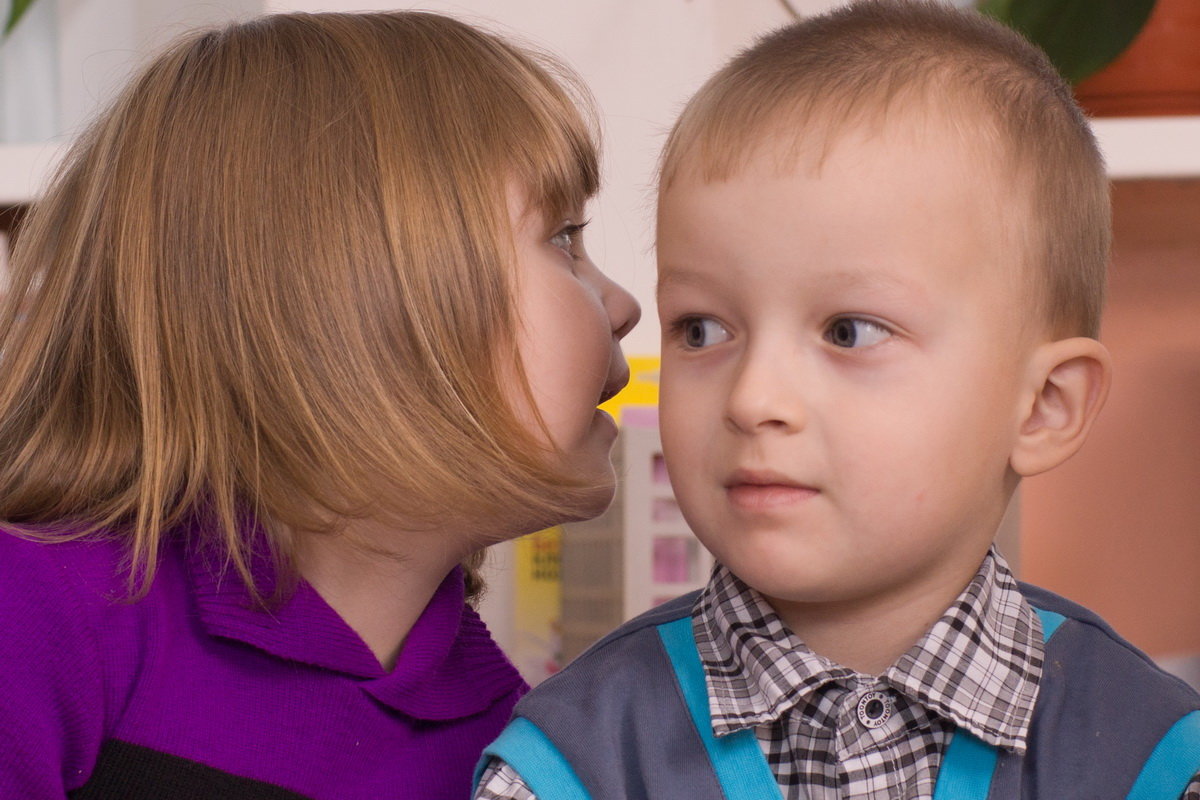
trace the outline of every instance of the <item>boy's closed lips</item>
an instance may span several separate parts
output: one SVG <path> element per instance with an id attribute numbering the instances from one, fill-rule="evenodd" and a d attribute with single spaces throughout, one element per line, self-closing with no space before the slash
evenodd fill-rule
<path id="1" fill-rule="evenodd" d="M 735 510 L 752 513 L 785 508 L 805 502 L 818 494 L 818 490 L 799 481 L 777 472 L 769 470 L 757 470 L 739 469 L 732 474 L 725 484 L 726 492 L 730 504 Z"/>

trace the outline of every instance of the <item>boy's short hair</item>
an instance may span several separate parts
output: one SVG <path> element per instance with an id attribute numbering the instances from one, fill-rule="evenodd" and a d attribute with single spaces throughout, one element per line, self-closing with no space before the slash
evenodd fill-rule
<path id="1" fill-rule="evenodd" d="M 981 154 L 998 152 L 997 174 L 1011 173 L 1028 210 L 1020 237 L 1036 279 L 1030 287 L 1034 310 L 1056 336 L 1098 335 L 1111 237 L 1109 190 L 1103 160 L 1091 131 L 1068 86 L 1044 54 L 1016 32 L 980 14 L 922 0 L 862 0 L 825 15 L 800 21 L 764 37 L 716 73 L 690 101 L 668 138 L 661 165 L 660 186 L 665 190 L 684 169 L 702 180 L 720 180 L 736 172 L 766 141 L 798 141 L 812 132 L 834 138 L 842 125 L 877 121 L 902 102 L 953 116 L 964 107 L 963 135 L 986 139 Z"/>
<path id="2" fill-rule="evenodd" d="M 515 339 L 518 325 L 508 189 L 523 188 L 532 211 L 557 221 L 596 192 L 599 172 L 594 120 L 580 84 L 552 60 L 450 18 L 426 12 L 275 14 L 185 37 L 150 63 L 76 142 L 45 197 L 35 204 L 15 249 L 11 284 L 0 318 L 5 379 L 0 389 L 0 519 L 34 534 L 54 523 L 85 534 L 105 529 L 129 536 L 135 575 L 147 587 L 162 531 L 202 514 L 213 523 L 202 528 L 249 583 L 251 553 L 237 522 L 248 513 L 260 521 L 283 577 L 294 573 L 292 531 L 333 530 L 340 519 L 378 515 L 419 525 L 440 523 L 453 515 L 559 519 L 595 491 L 561 469 L 510 405 L 525 387 Z"/>

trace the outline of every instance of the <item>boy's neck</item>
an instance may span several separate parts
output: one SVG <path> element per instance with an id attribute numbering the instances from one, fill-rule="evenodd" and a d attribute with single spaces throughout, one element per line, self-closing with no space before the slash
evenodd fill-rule
<path id="1" fill-rule="evenodd" d="M 920 582 L 906 584 L 869 597 L 828 603 L 807 603 L 765 598 L 786 625 L 815 653 L 839 665 L 869 676 L 881 675 L 921 639 L 963 591 L 977 572 L 982 557 L 969 569 L 949 574 L 933 575 Z"/>

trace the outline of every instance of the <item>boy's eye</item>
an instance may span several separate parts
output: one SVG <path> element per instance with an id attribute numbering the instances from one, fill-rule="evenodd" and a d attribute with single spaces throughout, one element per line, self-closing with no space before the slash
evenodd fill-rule
<path id="1" fill-rule="evenodd" d="M 891 337 L 891 332 L 880 324 L 865 319 L 849 317 L 844 317 L 833 320 L 825 331 L 825 339 L 835 346 L 843 348 L 855 348 L 868 347 Z"/>
<path id="2" fill-rule="evenodd" d="M 730 337 L 728 331 L 719 323 L 711 318 L 699 317 L 690 317 L 682 320 L 679 325 L 684 345 L 690 348 L 702 348 L 727 341 Z"/>

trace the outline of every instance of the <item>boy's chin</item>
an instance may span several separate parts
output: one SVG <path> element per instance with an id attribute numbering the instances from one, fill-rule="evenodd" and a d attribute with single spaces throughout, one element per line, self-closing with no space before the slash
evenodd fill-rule
<path id="1" fill-rule="evenodd" d="M 737 559 L 726 565 L 740 580 L 774 605 L 778 602 L 793 605 L 818 606 L 828 604 L 851 603 L 871 594 L 871 588 L 861 575 L 852 576 L 835 569 L 822 569 L 811 559 L 749 558 L 739 563 Z"/>

